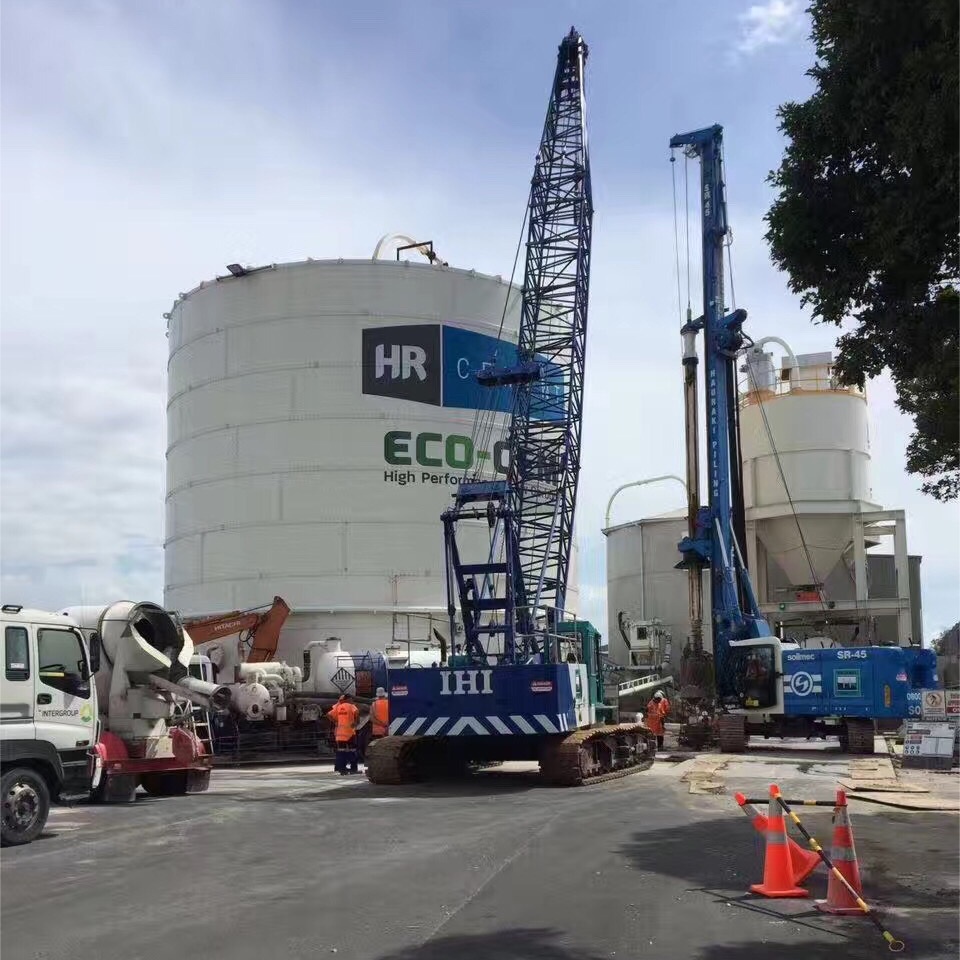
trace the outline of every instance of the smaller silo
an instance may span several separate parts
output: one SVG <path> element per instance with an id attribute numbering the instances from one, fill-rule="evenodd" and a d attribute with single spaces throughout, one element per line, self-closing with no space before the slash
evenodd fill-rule
<path id="1" fill-rule="evenodd" d="M 869 424 L 866 395 L 860 387 L 841 385 L 833 372 L 831 352 L 785 356 L 777 377 L 768 353 L 751 359 L 742 369 L 748 375 L 742 387 L 740 414 L 746 520 L 756 525 L 756 534 L 771 561 L 782 570 L 791 586 L 824 584 L 852 542 L 849 514 L 879 510 L 879 506 L 871 501 Z"/>
<path id="2" fill-rule="evenodd" d="M 686 509 L 679 509 L 606 529 L 608 654 L 617 664 L 628 665 L 627 640 L 620 634 L 624 618 L 639 621 L 661 620 L 671 636 L 673 651 L 681 651 L 689 636 L 689 609 L 688 576 L 685 570 L 675 569 L 680 559 L 678 544 L 687 533 Z M 709 618 L 704 622 L 704 642 L 709 647 L 711 636 Z M 709 577 L 703 576 L 705 602 L 709 605 Z"/>

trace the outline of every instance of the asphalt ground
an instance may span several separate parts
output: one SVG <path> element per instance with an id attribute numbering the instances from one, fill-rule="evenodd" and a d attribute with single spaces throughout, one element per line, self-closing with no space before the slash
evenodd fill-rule
<path id="1" fill-rule="evenodd" d="M 327 766 L 217 771 L 209 794 L 181 798 L 148 799 L 127 806 L 55 808 L 46 834 L 32 845 L 4 850 L 0 862 L 0 948 L 4 960 L 281 960 L 333 957 L 343 960 L 594 960 L 611 957 L 706 960 L 809 960 L 885 956 L 886 946 L 868 919 L 822 916 L 808 900 L 766 900 L 747 892 L 762 876 L 762 841 L 729 795 L 735 788 L 763 796 L 771 767 L 757 766 L 755 779 L 743 777 L 723 796 L 690 796 L 679 765 L 659 762 L 653 770 L 595 787 L 563 790 L 540 787 L 534 774 L 512 766 L 481 772 L 466 781 L 388 788 L 334 775 Z M 958 816 L 854 807 L 853 821 L 866 898 L 884 911 L 885 924 L 908 945 L 904 957 L 952 959 L 958 955 Z M 830 810 L 806 808 L 800 814 L 822 843 L 830 844 Z M 805 782 L 795 765 L 789 786 L 830 796 L 823 779 Z M 825 896 L 826 877 L 822 869 L 807 883 L 812 896 Z"/>

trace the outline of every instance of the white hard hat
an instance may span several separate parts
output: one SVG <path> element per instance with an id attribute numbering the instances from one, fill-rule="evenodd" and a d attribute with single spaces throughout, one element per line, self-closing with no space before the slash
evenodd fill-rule
<path id="1" fill-rule="evenodd" d="M 654 695 L 654 699 L 663 699 L 665 696 L 663 691 L 658 689 Z"/>
<path id="2" fill-rule="evenodd" d="M 379 698 L 386 697 L 387 695 L 384 687 L 378 687 L 376 691 L 376 697 Z"/>

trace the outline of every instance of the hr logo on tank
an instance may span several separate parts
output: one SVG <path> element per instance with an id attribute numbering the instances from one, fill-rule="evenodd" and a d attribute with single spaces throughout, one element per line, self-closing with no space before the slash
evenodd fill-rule
<path id="1" fill-rule="evenodd" d="M 435 324 L 369 328 L 362 331 L 362 394 L 389 397 L 434 405 L 441 405 L 441 327 Z"/>
<path id="2" fill-rule="evenodd" d="M 475 376 L 488 365 L 513 366 L 518 358 L 516 345 L 508 341 L 447 324 L 412 324 L 399 326 L 366 328 L 362 332 L 362 393 L 452 408 L 492 410 L 503 413 L 511 412 L 513 396 L 511 389 L 481 387 Z M 544 371 L 543 380 L 532 389 L 531 414 L 542 419 L 563 419 L 565 388 L 556 366 L 543 357 L 538 357 Z"/>

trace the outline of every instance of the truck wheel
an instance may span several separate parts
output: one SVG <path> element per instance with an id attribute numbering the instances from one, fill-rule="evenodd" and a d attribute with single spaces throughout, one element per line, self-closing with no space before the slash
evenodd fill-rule
<path id="1" fill-rule="evenodd" d="M 718 736 L 721 753 L 744 753 L 747 742 L 746 718 L 738 714 L 723 714 L 718 719 Z"/>
<path id="2" fill-rule="evenodd" d="M 30 843 L 38 837 L 46 824 L 50 807 L 50 792 L 44 778 L 34 769 L 23 767 L 12 769 L 4 773 L 0 782 L 0 797 L 2 801 L 2 830 L 0 834 L 0 845 L 9 846 Z"/>
<path id="3" fill-rule="evenodd" d="M 868 719 L 847 719 L 845 723 L 845 736 L 841 735 L 841 747 L 846 742 L 846 752 L 855 755 L 872 755 L 874 751 L 874 739 L 875 733 L 873 721 Z"/>
<path id="4" fill-rule="evenodd" d="M 156 797 L 165 797 L 185 795 L 187 791 L 187 771 L 169 771 L 143 774 L 141 778 L 141 784 L 148 795 Z"/>

